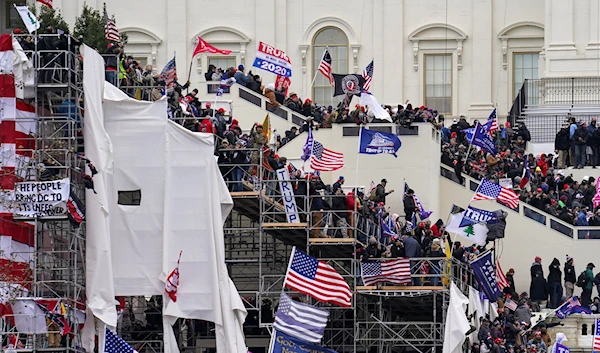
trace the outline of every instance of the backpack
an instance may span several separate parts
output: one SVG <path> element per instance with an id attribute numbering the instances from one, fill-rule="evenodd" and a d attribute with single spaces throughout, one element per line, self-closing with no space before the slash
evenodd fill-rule
<path id="1" fill-rule="evenodd" d="M 581 288 L 586 287 L 588 282 L 588 278 L 586 272 L 587 271 L 583 271 L 578 277 L 577 279 L 576 286 L 581 287 Z"/>
<path id="2" fill-rule="evenodd" d="M 377 190 L 376 186 L 371 192 L 368 199 L 370 201 L 375 201 L 376 197 L 376 188 Z"/>
<path id="3" fill-rule="evenodd" d="M 600 286 L 600 273 L 598 273 L 594 278 L 594 285 L 598 286 L 599 284 Z"/>

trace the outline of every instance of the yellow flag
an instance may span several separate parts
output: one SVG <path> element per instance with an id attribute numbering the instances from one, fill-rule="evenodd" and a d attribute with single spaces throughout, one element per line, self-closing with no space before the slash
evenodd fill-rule
<path id="1" fill-rule="evenodd" d="M 270 117 L 268 113 L 267 114 L 262 124 L 263 128 L 263 132 L 262 132 L 266 139 L 268 145 L 270 142 L 271 136 L 271 132 Z"/>
<path id="2" fill-rule="evenodd" d="M 65 316 L 66 318 L 67 314 L 67 313 L 65 305 L 61 302 L 60 305 L 61 315 Z"/>
<path id="3" fill-rule="evenodd" d="M 447 264 L 445 271 L 448 275 L 448 277 L 443 277 L 442 279 L 442 283 L 446 286 L 450 285 L 449 277 L 451 273 L 451 259 L 452 255 L 451 252 L 450 243 L 447 239 L 445 243 L 446 258 Z"/>

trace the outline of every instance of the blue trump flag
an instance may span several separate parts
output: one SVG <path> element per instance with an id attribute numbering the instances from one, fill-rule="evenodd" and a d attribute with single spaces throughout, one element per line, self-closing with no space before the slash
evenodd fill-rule
<path id="1" fill-rule="evenodd" d="M 474 145 L 480 147 L 494 155 L 498 154 L 497 153 L 496 147 L 494 142 L 489 132 L 489 128 L 488 124 L 482 125 L 479 123 L 477 123 L 471 142 Z"/>
<path id="2" fill-rule="evenodd" d="M 556 343 L 555 348 L 555 353 L 570 353 L 570 349 L 562 344 Z"/>
<path id="3" fill-rule="evenodd" d="M 397 157 L 396 153 L 401 146 L 401 141 L 396 134 L 369 130 L 361 127 L 359 146 L 359 153 L 364 154 L 391 154 Z"/>
<path id="4" fill-rule="evenodd" d="M 306 352 L 315 353 L 337 353 L 336 351 L 329 349 L 321 347 L 317 345 L 305 342 L 288 335 L 276 330 L 273 330 L 273 338 L 271 353 L 308 353 Z"/>
<path id="5" fill-rule="evenodd" d="M 490 301 L 491 302 L 496 302 L 500 296 L 500 291 L 497 282 L 496 273 L 492 259 L 492 254 L 490 250 L 487 253 L 470 262 L 470 265 L 473 270 L 475 276 L 480 284 L 480 288 Z"/>
<path id="6" fill-rule="evenodd" d="M 570 315 L 575 313 L 588 314 L 592 314 L 591 310 L 587 308 L 582 306 L 577 296 L 573 296 L 560 306 L 556 311 L 556 316 L 560 319 L 564 319 Z"/>
<path id="7" fill-rule="evenodd" d="M 482 223 L 494 223 L 498 221 L 498 218 L 495 212 L 493 212 L 468 206 L 468 208 L 466 209 L 460 224 L 459 227 L 465 227 L 471 225 Z"/>

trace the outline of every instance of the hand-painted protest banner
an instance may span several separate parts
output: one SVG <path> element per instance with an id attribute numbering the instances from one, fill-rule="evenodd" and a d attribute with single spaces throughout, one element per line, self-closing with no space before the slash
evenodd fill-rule
<path id="1" fill-rule="evenodd" d="M 284 203 L 287 219 L 288 223 L 300 223 L 297 206 L 296 206 L 292 183 L 290 182 L 290 178 L 289 173 L 287 168 L 277 169 L 277 175 L 280 182 L 281 193 Z"/>
<path id="2" fill-rule="evenodd" d="M 14 208 L 13 212 L 15 216 L 34 217 L 44 218 L 45 217 L 59 217 L 66 216 L 67 207 L 66 204 L 69 198 L 70 192 L 70 179 L 65 179 L 40 182 L 23 182 L 15 183 L 15 187 Z"/>
<path id="3" fill-rule="evenodd" d="M 284 52 L 260 41 L 253 66 L 273 73 L 281 76 L 290 77 L 292 76 L 292 65 L 290 59 Z"/>

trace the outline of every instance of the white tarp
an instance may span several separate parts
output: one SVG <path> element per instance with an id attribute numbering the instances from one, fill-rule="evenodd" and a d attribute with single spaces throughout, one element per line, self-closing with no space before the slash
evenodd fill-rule
<path id="1" fill-rule="evenodd" d="M 155 102 L 144 102 L 131 99 L 114 86 L 104 83 L 104 96 L 90 96 L 86 91 L 86 102 L 94 100 L 93 105 L 101 105 L 104 111 L 92 113 L 102 114 L 104 123 L 100 131 L 106 130 L 108 145 L 103 140 L 104 136 L 96 138 L 104 146 L 111 146 L 114 161 L 111 173 L 104 173 L 105 185 L 106 209 L 87 209 L 86 220 L 107 218 L 108 227 L 105 231 L 108 238 L 111 275 L 115 295 L 137 296 L 142 295 L 163 295 L 164 309 L 165 352 L 179 352 L 171 325 L 178 317 L 216 322 L 217 350 L 221 352 L 247 353 L 242 328 L 246 311 L 239 295 L 228 275 L 224 255 L 223 223 L 232 208 L 233 203 L 214 158 L 213 134 L 194 133 L 167 119 L 165 98 Z M 175 266 L 181 249 L 180 278 L 176 302 L 171 302 L 165 294 L 165 278 Z M 139 192 L 140 200 L 139 205 L 119 204 L 119 191 Z M 86 51 L 84 62 L 103 60 L 98 54 Z M 94 165 L 98 164 L 88 153 L 88 139 L 85 135 L 86 155 Z M 90 112 L 86 107 L 85 127 L 88 123 Z M 88 239 L 88 252 L 98 252 L 99 249 L 90 248 Z M 88 298 L 101 294 L 88 291 Z M 89 77 L 85 71 L 84 82 Z"/>
<path id="2" fill-rule="evenodd" d="M 469 301 L 465 295 L 459 289 L 454 282 L 451 282 L 450 289 L 450 299 L 446 319 L 443 346 L 443 353 L 458 353 L 462 352 L 462 345 L 466 338 L 465 333 L 469 331 L 470 325 L 465 313 Z"/>

